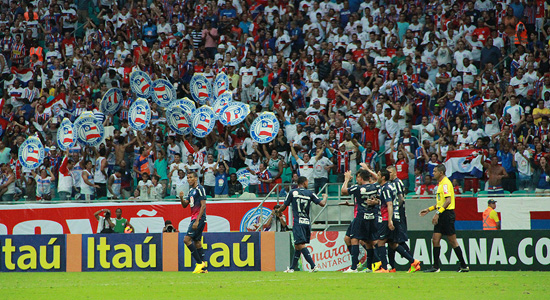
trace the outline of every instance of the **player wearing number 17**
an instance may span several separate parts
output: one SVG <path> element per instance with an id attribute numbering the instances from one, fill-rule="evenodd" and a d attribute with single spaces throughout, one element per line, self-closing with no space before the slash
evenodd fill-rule
<path id="1" fill-rule="evenodd" d="M 291 267 L 284 272 L 292 274 L 297 266 L 300 256 L 303 255 L 307 262 L 310 264 L 311 272 L 316 272 L 318 269 L 313 260 L 309 251 L 306 246 L 306 243 L 309 243 L 311 234 L 310 217 L 309 219 L 311 202 L 324 207 L 327 201 L 327 194 L 323 194 L 323 200 L 320 200 L 317 195 L 308 189 L 308 181 L 306 177 L 300 176 L 298 179 L 298 187 L 289 192 L 285 200 L 283 205 L 279 208 L 277 213 L 282 213 L 290 204 L 293 215 L 293 231 L 295 250 Z"/>
<path id="2" fill-rule="evenodd" d="M 199 185 L 198 180 L 198 175 L 194 172 L 192 172 L 187 175 L 187 179 L 190 187 L 191 188 L 186 199 L 185 200 L 183 191 L 179 194 L 181 203 L 184 209 L 189 205 L 191 209 L 191 219 L 184 241 L 185 245 L 187 246 L 196 262 L 196 267 L 193 273 L 207 273 L 206 268 L 206 263 L 204 259 L 204 252 L 201 241 L 202 235 L 206 222 L 206 193 L 203 186 Z"/>
<path id="3" fill-rule="evenodd" d="M 468 272 L 469 269 L 465 262 L 462 251 L 457 241 L 454 224 L 455 220 L 455 215 L 454 211 L 455 205 L 455 199 L 453 186 L 451 182 L 445 175 L 446 171 L 445 165 L 441 164 L 434 168 L 433 174 L 435 179 L 438 181 L 437 196 L 437 204 L 421 211 L 419 216 L 424 216 L 431 211 L 435 211 L 432 223 L 434 226 L 434 231 L 432 239 L 433 245 L 433 267 L 424 272 L 440 272 L 440 256 L 441 248 L 440 243 L 442 235 L 446 235 L 449 243 L 450 243 L 460 263 L 460 268 L 457 272 Z"/>

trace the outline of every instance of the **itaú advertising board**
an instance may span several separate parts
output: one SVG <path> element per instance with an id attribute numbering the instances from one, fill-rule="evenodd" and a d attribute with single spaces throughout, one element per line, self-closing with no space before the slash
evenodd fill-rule
<path id="1" fill-rule="evenodd" d="M 550 239 L 546 230 L 511 230 L 509 231 L 459 231 L 457 239 L 466 260 L 471 270 L 475 271 L 502 270 L 548 270 L 550 263 Z M 322 271 L 340 271 L 350 267 L 351 261 L 348 250 L 343 241 L 346 232 L 312 232 L 311 241 L 308 247 L 315 262 Z M 414 258 L 420 260 L 423 268 L 429 268 L 433 262 L 431 239 L 432 231 L 410 231 L 409 236 L 409 245 Z M 441 269 L 448 271 L 456 271 L 458 267 L 458 259 L 444 238 L 441 242 Z M 409 266 L 407 260 L 396 254 L 397 271 L 407 271 Z M 302 260 L 302 265 L 309 271 L 309 265 Z M 363 249 L 360 255 L 361 262 L 365 259 Z"/>
<path id="2" fill-rule="evenodd" d="M 190 209 L 182 207 L 179 202 L 122 203 L 110 203 L 78 203 L 44 204 L 0 205 L 0 235 L 43 234 L 92 234 L 98 232 L 98 222 L 93 214 L 101 209 L 110 209 L 113 219 L 117 208 L 122 209 L 122 217 L 127 219 L 134 228 L 136 233 L 161 233 L 167 219 L 180 231 L 186 232 L 190 221 Z M 206 212 L 207 216 L 207 224 L 205 231 L 210 232 L 253 231 L 262 218 L 267 218 L 276 202 L 276 200 L 264 202 L 264 208 L 256 210 L 260 201 L 225 201 L 207 202 Z"/>
<path id="3" fill-rule="evenodd" d="M 146 233 L 142 234 L 118 234 L 24 235 L 0 235 L 0 272 L 55 272 L 126 271 L 193 271 L 195 264 L 188 249 L 183 243 L 184 233 Z M 234 232 L 232 233 L 205 233 L 202 240 L 209 272 L 214 271 L 275 271 L 275 262 L 274 232 Z"/>

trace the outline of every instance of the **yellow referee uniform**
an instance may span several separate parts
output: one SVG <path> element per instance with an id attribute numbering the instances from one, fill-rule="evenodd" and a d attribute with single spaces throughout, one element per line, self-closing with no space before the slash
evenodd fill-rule
<path id="1" fill-rule="evenodd" d="M 451 198 L 451 202 L 446 209 L 447 210 L 454 210 L 455 208 L 455 200 L 454 189 L 452 184 L 450 180 L 445 176 L 439 183 L 437 190 L 437 201 L 436 205 L 438 209 L 444 205 L 446 196 Z"/>

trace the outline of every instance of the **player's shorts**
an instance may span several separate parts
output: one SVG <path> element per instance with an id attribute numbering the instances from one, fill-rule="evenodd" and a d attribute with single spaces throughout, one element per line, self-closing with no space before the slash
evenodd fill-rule
<path id="1" fill-rule="evenodd" d="M 195 221 L 196 220 L 191 220 L 187 231 L 186 236 L 190 236 L 193 241 L 200 241 L 202 237 L 203 231 L 206 224 L 206 222 L 204 218 L 200 218 L 202 219 L 199 219 L 199 223 L 197 229 L 193 229 L 193 225 Z"/>
<path id="2" fill-rule="evenodd" d="M 294 245 L 309 243 L 310 241 L 311 233 L 311 229 L 310 225 L 300 224 L 295 224 L 292 230 L 293 232 L 294 241 Z"/>
<path id="3" fill-rule="evenodd" d="M 347 229 L 346 232 L 345 236 L 351 237 L 352 231 L 352 227 L 354 226 L 353 223 L 355 219 L 353 219 Z"/>
<path id="4" fill-rule="evenodd" d="M 388 225 L 388 221 L 381 221 L 383 222 L 376 224 L 378 225 L 377 238 L 380 240 L 386 240 L 389 242 L 400 243 L 401 241 L 399 235 L 400 237 L 399 230 L 399 226 L 400 226 L 399 222 L 393 222 L 395 228 L 393 231 L 389 229 Z"/>
<path id="5" fill-rule="evenodd" d="M 434 233 L 440 233 L 443 235 L 453 235 L 456 233 L 455 230 L 455 214 L 454 210 L 445 210 L 444 212 L 439 214 L 439 218 L 438 222 L 434 227 Z"/>
<path id="6" fill-rule="evenodd" d="M 373 241 L 377 239 L 378 233 L 377 223 L 375 219 L 365 219 L 358 216 L 352 222 L 350 226 L 350 237 L 355 239 L 367 241 Z"/>

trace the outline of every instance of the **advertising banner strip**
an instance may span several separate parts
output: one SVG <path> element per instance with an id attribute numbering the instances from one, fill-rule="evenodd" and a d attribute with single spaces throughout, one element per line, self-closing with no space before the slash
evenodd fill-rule
<path id="1" fill-rule="evenodd" d="M 276 266 L 275 245 L 275 232 L 261 232 L 261 271 L 276 271 Z"/>
<path id="2" fill-rule="evenodd" d="M 106 234 L 82 235 L 82 271 L 162 271 L 162 234 L 157 233 L 151 234 Z"/>
<path id="3" fill-rule="evenodd" d="M 66 236 L 67 253 L 66 258 L 66 272 L 82 272 L 82 263 L 81 265 L 82 257 L 82 235 L 76 234 L 70 234 Z"/>
<path id="4" fill-rule="evenodd" d="M 0 272 L 62 272 L 66 271 L 66 235 L 21 235 L 17 236 L 9 235 L 0 235 Z"/>
<path id="5" fill-rule="evenodd" d="M 162 254 L 163 260 L 163 271 L 178 272 L 178 250 L 179 240 L 178 242 L 179 233 L 172 232 L 170 233 L 162 233 L 163 256 Z"/>
<path id="6" fill-rule="evenodd" d="M 134 227 L 136 233 L 161 233 L 166 220 L 170 220 L 176 229 L 183 231 L 187 230 L 191 216 L 190 209 L 183 209 L 179 202 L 151 202 L 147 203 L 76 203 L 42 204 L 0 205 L 0 235 L 17 234 L 92 234 L 98 232 L 98 222 L 93 214 L 100 209 L 110 209 L 112 213 L 119 207 L 122 211 L 122 217 L 127 219 Z M 263 210 L 255 210 L 260 201 L 208 201 L 206 210 L 207 218 L 206 232 L 253 231 L 263 218 L 270 215 L 276 200 L 265 201 Z"/>
<path id="7" fill-rule="evenodd" d="M 233 233 L 204 233 L 202 241 L 202 245 L 205 252 L 205 259 L 208 263 L 208 271 L 261 271 L 260 233 L 256 232 L 241 233 L 240 231 Z M 182 232 L 179 237 L 178 256 L 179 261 L 178 265 L 180 271 L 192 271 L 195 267 L 195 263 L 188 248 L 182 243 L 186 232 Z"/>

